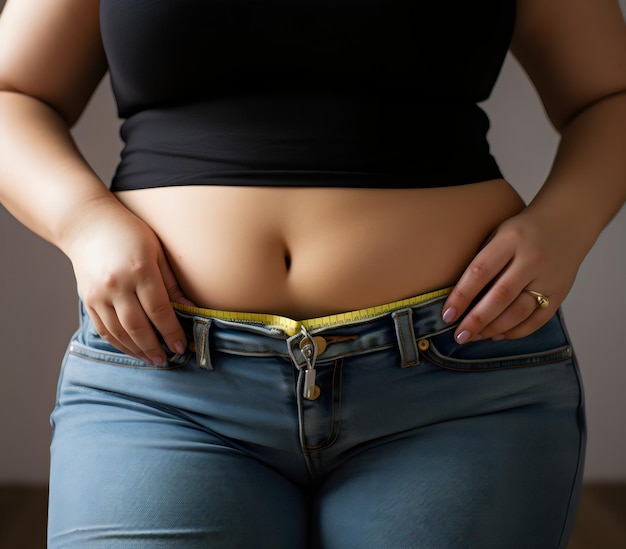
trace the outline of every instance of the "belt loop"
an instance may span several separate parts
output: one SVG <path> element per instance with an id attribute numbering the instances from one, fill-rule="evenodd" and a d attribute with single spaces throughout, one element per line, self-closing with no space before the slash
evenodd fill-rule
<path id="1" fill-rule="evenodd" d="M 398 343 L 401 356 L 401 364 L 402 368 L 413 366 L 419 364 L 419 354 L 413 327 L 412 314 L 412 309 L 409 308 L 396 311 L 392 313 Z"/>
<path id="2" fill-rule="evenodd" d="M 213 370 L 214 368 L 211 361 L 209 343 L 209 334 L 212 320 L 208 318 L 198 317 L 194 317 L 194 326 L 193 331 L 197 362 L 200 367 L 209 370 Z"/>

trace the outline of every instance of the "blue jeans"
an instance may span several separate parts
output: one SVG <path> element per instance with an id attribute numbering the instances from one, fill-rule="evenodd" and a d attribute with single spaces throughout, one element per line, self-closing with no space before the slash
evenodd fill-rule
<path id="1" fill-rule="evenodd" d="M 127 549 L 184 548 L 323 548 L 518 549 L 566 548 L 581 485 L 585 437 L 581 379 L 560 314 L 531 336 L 520 340 L 484 341 L 458 346 L 441 318 L 442 297 L 415 307 L 396 311 L 370 320 L 288 336 L 278 329 L 178 313 L 193 349 L 184 355 L 172 355 L 164 367 L 155 367 L 123 354 L 99 338 L 86 314 L 65 355 L 52 422 L 53 429 L 48 547 Z"/>

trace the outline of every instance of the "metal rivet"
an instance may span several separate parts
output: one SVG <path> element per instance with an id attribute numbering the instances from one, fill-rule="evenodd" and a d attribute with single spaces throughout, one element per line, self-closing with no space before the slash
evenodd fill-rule
<path id="1" fill-rule="evenodd" d="M 419 350 L 424 351 L 428 350 L 430 346 L 430 344 L 428 340 L 426 339 L 420 339 L 418 342 L 418 346 Z"/>

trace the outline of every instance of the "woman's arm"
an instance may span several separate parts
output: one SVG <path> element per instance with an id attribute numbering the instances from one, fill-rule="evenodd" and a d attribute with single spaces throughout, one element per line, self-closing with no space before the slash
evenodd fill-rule
<path id="1" fill-rule="evenodd" d="M 465 271 L 444 306 L 447 320 L 453 321 L 467 313 L 455 333 L 458 341 L 462 343 L 478 338 L 501 337 L 518 338 L 533 332 L 548 320 L 568 294 L 581 263 L 603 229 L 622 206 L 626 198 L 626 28 L 617 0 L 519 0 L 512 50 L 530 77 L 538 92 L 548 116 L 562 137 L 551 172 L 537 195 L 525 210 L 501 225 Z M 538 291 L 548 296 L 551 304 L 546 308 L 537 308 L 537 302 L 526 290 Z M 488 292 L 468 311 L 470 304 L 482 289 L 492 284 Z"/>
<path id="2" fill-rule="evenodd" d="M 107 67 L 99 30 L 99 2 L 95 0 L 58 0 L 51 2 L 36 0 L 9 0 L 0 18 L 0 201 L 19 220 L 37 234 L 62 250 L 72 261 L 81 295 L 100 334 L 124 351 L 155 363 L 163 362 L 165 356 L 152 326 L 156 327 L 172 350 L 179 351 L 186 345 L 184 336 L 169 301 L 183 298 L 156 235 L 146 225 L 121 205 L 83 159 L 71 138 L 69 130 L 81 113 Z"/>

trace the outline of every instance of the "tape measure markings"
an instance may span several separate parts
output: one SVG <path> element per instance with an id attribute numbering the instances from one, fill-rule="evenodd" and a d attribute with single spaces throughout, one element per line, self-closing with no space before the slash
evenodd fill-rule
<path id="1" fill-rule="evenodd" d="M 451 288 L 447 288 L 386 304 L 358 310 L 298 321 L 287 317 L 265 313 L 234 312 L 203 308 L 172 302 L 174 309 L 186 313 L 233 322 L 260 324 L 283 331 L 290 336 L 296 334 L 303 326 L 308 329 L 329 328 L 368 320 L 388 313 L 398 309 L 415 306 L 446 295 L 450 292 Z"/>

